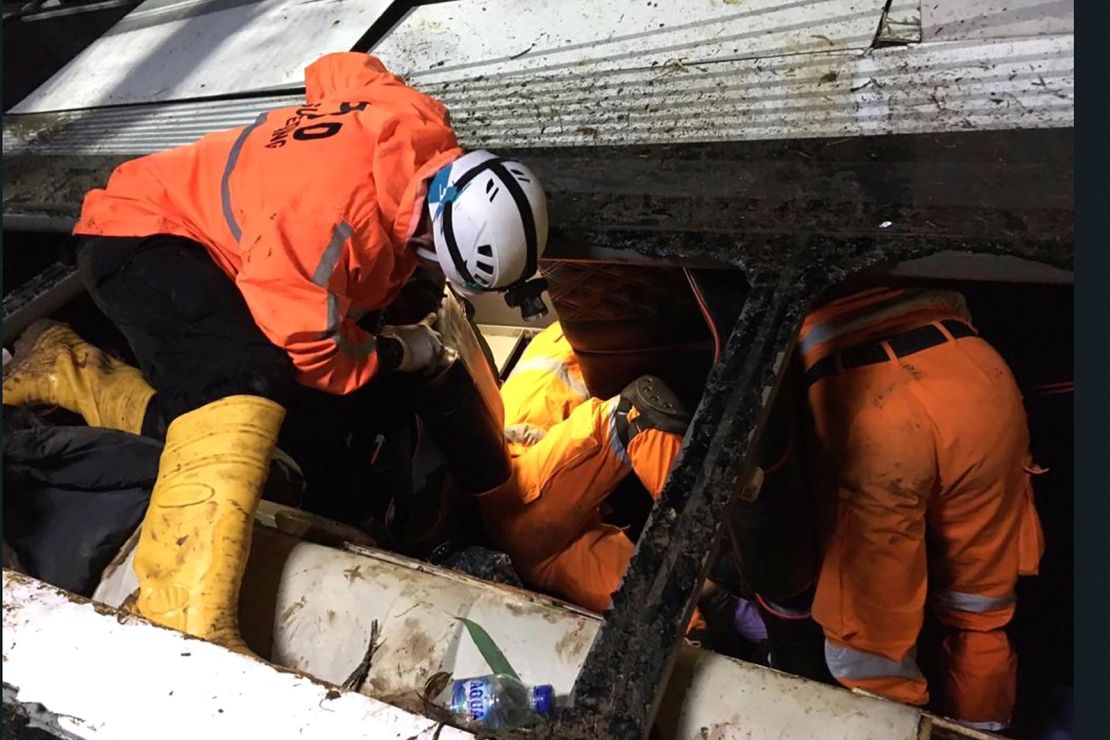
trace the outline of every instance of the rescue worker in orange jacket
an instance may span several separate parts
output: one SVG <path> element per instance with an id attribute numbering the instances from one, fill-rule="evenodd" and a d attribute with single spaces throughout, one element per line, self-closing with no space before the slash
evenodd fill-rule
<path id="1" fill-rule="evenodd" d="M 420 264 L 437 269 L 462 292 L 524 289 L 547 242 L 545 195 L 535 176 L 521 163 L 459 148 L 444 105 L 405 85 L 370 54 L 342 53 L 325 56 L 307 68 L 305 103 L 263 113 L 250 124 L 119 165 L 105 189 L 89 192 L 77 225 L 79 274 L 97 305 L 124 334 L 139 361 L 141 372 L 108 357 L 63 325 L 39 325 L 28 331 L 2 385 L 5 404 L 57 404 L 82 414 L 89 424 L 166 438 L 161 468 L 134 559 L 140 585 L 137 609 L 150 620 L 241 649 L 236 620 L 236 602 L 255 510 L 287 405 L 304 389 L 350 395 L 385 369 L 412 372 L 434 369 L 444 353 L 430 319 L 396 327 L 359 323 L 389 305 Z"/>
<path id="2" fill-rule="evenodd" d="M 605 522 L 603 512 L 607 497 L 628 473 L 635 473 L 653 499 L 658 497 L 679 451 L 689 418 L 681 403 L 659 379 L 646 375 L 631 383 L 620 396 L 604 401 L 590 396 L 574 354 L 557 322 L 534 337 L 501 390 L 505 411 L 505 427 L 513 463 L 513 478 L 508 485 L 478 498 L 492 537 L 507 551 L 524 580 L 598 613 L 608 608 L 632 556 L 634 544 L 621 528 Z"/>
<path id="3" fill-rule="evenodd" d="M 1019 575 L 1035 573 L 1044 546 L 1030 484 L 1029 436 L 1021 395 L 1005 362 L 976 331 L 960 294 L 922 289 L 874 288 L 826 302 L 806 317 L 799 337 L 819 453 L 815 480 L 827 483 L 831 507 L 824 518 L 827 537 L 812 613 L 825 632 L 827 665 L 838 682 L 910 704 L 925 705 L 930 692 L 915 660 L 915 646 L 927 604 L 945 628 L 942 686 L 936 687 L 941 710 L 967 725 L 995 731 L 1008 725 L 1014 703 L 1017 660 L 1004 631 L 1015 609 L 1015 587 Z"/>

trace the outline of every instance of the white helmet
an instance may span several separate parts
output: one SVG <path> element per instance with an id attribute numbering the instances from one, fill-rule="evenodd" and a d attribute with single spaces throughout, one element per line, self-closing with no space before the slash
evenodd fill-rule
<path id="1" fill-rule="evenodd" d="M 490 152 L 482 150 L 468 153 L 439 170 L 428 187 L 428 207 L 437 259 L 449 282 L 465 293 L 502 290 L 521 284 L 534 274 L 547 243 L 548 219 L 545 194 L 534 174 L 518 161 L 498 157 Z"/>

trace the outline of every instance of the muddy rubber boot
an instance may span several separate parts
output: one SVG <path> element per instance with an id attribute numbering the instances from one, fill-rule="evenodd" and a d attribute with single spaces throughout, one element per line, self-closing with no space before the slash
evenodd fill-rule
<path id="1" fill-rule="evenodd" d="M 239 590 L 250 547 L 253 521 L 285 411 L 279 404 L 254 396 L 231 396 L 178 417 L 168 428 L 157 479 L 143 524 L 133 563 L 140 585 L 135 611 L 150 621 L 243 652 L 249 652 L 239 633 L 237 616 Z"/>
<path id="2" fill-rule="evenodd" d="M 84 341 L 67 325 L 45 319 L 32 323 L 15 344 L 15 357 L 4 370 L 3 385 L 3 403 L 18 406 L 36 404 L 59 406 L 82 416 L 89 426 L 119 430 L 137 434 L 141 433 L 144 416 L 149 402 L 155 391 L 146 381 L 139 370 L 117 360 Z"/>

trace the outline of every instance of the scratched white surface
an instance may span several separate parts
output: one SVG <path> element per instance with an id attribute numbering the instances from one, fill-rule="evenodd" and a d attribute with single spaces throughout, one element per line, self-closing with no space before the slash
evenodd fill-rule
<path id="1" fill-rule="evenodd" d="M 868 47 L 874 37 L 886 0 L 686 0 L 677 3 L 660 0 L 594 0 L 586 2 L 555 3 L 544 0 L 460 0 L 418 7 L 372 50 L 396 71 L 422 84 L 495 75 L 529 76 L 588 66 L 592 72 L 659 66 L 675 60 L 685 63 L 765 57 Z M 916 4 L 916 0 L 897 0 L 898 5 Z"/>
<path id="2" fill-rule="evenodd" d="M 922 0 L 921 13 L 924 41 L 1000 38 L 1069 34 L 1074 32 L 1074 0 Z"/>
<path id="3" fill-rule="evenodd" d="M 599 618 L 551 601 L 375 551 L 348 552 L 302 543 L 291 549 L 278 546 L 258 529 L 247 579 L 264 574 L 258 568 L 277 568 L 278 598 L 268 617 L 274 620 L 273 662 L 337 685 L 348 675 L 364 653 L 372 618 L 382 625 L 381 643 L 362 693 L 336 696 L 304 676 L 279 672 L 264 663 L 132 618 L 105 614 L 42 583 L 5 571 L 3 602 L 4 682 L 18 688 L 18 702 L 41 704 L 61 718 L 64 728 L 82 738 L 140 739 L 213 737 L 428 738 L 434 722 L 405 710 L 421 711 L 413 693 L 434 669 L 468 676 L 489 670 L 453 615 L 469 616 L 493 636 L 525 681 L 554 683 L 558 693 L 566 694 L 600 625 Z M 683 644 L 656 718 L 664 739 L 784 738 L 788 740 L 915 740 L 923 714 L 917 709 L 740 662 Z M 465 737 L 448 729 L 442 738 Z"/>
<path id="4" fill-rule="evenodd" d="M 357 693 L 341 692 L 303 676 L 277 670 L 268 664 L 136 619 L 98 612 L 91 603 L 71 600 L 65 593 L 33 579 L 5 570 L 3 574 L 3 667 L 5 687 L 14 687 L 14 699 L 25 705 L 39 705 L 54 717 L 45 719 L 72 736 L 94 740 L 195 740 L 199 738 L 298 738 L 387 740 L 420 739 L 461 740 L 472 735 L 449 727 L 437 734 L 435 721 Z"/>

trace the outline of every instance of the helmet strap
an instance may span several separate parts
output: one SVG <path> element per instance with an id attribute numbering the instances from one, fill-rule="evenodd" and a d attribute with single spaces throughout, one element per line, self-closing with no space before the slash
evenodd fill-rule
<path id="1" fill-rule="evenodd" d="M 534 274 L 537 268 L 538 239 L 535 221 L 531 206 L 523 189 L 519 183 L 505 167 L 502 159 L 491 160 L 491 169 L 497 174 L 513 199 L 521 216 L 526 246 L 526 264 L 523 272 L 516 282 L 521 282 L 526 280 Z"/>

